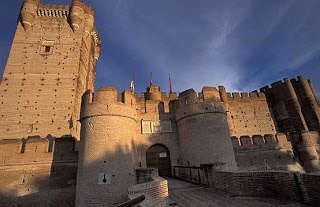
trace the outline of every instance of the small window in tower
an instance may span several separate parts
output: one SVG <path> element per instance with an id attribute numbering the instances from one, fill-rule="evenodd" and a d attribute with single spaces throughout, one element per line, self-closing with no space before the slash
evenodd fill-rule
<path id="1" fill-rule="evenodd" d="M 50 46 L 45 46 L 45 53 L 49 53 L 51 48 Z"/>
<path id="2" fill-rule="evenodd" d="M 53 51 L 55 43 L 54 41 L 46 40 L 44 42 L 43 40 L 41 44 L 42 46 L 40 50 L 40 54 L 45 56 L 53 54 Z"/>

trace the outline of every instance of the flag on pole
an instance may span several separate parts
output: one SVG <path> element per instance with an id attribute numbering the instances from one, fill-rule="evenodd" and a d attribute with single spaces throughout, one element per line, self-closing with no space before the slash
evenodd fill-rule
<path id="1" fill-rule="evenodd" d="M 151 73 L 149 85 L 149 93 L 153 93 L 154 91 L 152 90 L 154 90 L 152 86 L 153 82 L 152 84 L 152 71 Z"/>
<path id="2" fill-rule="evenodd" d="M 172 92 L 172 86 L 170 74 L 169 72 L 169 87 L 170 95 Z"/>
<path id="3" fill-rule="evenodd" d="M 152 71 L 151 73 L 149 85 L 149 88 L 151 88 L 152 84 Z"/>
<path id="4" fill-rule="evenodd" d="M 134 74 L 133 72 L 132 79 L 130 85 L 130 92 L 133 93 L 134 93 Z"/>

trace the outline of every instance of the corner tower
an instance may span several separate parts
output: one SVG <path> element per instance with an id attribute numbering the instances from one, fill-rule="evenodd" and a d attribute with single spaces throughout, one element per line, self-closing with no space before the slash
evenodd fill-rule
<path id="1" fill-rule="evenodd" d="M 76 206 L 90 206 L 93 202 L 99 206 L 115 206 L 127 200 L 127 191 L 128 187 L 135 184 L 134 158 L 137 117 L 137 113 L 134 94 L 128 91 L 122 93 L 123 101 L 117 102 L 117 90 L 112 87 L 102 87 L 97 92 L 96 97 L 92 101 L 93 91 L 87 91 L 83 96 L 81 115 L 81 137 L 79 155 L 77 181 L 76 202 Z"/>
<path id="2" fill-rule="evenodd" d="M 79 139 L 80 129 L 79 121 L 81 97 L 86 90 L 94 90 L 96 64 L 100 54 L 100 46 L 101 42 L 94 24 L 94 11 L 85 3 L 74 0 L 71 6 L 67 5 L 43 4 L 38 0 L 25 0 L 21 10 L 20 16 L 0 87 L 0 139 L 18 138 L 32 136 L 38 136 L 45 137 L 50 134 L 55 137 L 60 137 L 66 135 L 71 135 Z"/>
<path id="3" fill-rule="evenodd" d="M 193 88 L 180 93 L 179 98 L 175 100 L 175 111 L 180 147 L 180 152 L 182 164 L 185 165 L 198 166 L 202 164 L 222 163 L 229 171 L 236 171 L 237 167 L 230 137 L 229 127 L 227 120 L 227 114 L 225 108 L 221 102 L 219 92 L 216 88 L 210 87 L 204 87 L 199 98 Z"/>

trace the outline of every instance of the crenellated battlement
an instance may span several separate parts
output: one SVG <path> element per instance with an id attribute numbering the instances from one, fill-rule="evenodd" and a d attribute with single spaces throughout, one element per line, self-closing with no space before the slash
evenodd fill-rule
<path id="1" fill-rule="evenodd" d="M 66 18 L 69 16 L 71 7 L 74 6 L 77 6 L 83 9 L 84 13 L 87 14 L 94 16 L 95 14 L 95 10 L 92 9 L 90 5 L 88 5 L 84 2 L 76 1 L 74 1 L 72 5 L 73 6 L 71 6 L 68 4 L 64 5 L 60 4 L 59 5 L 55 4 L 45 4 L 41 3 L 38 5 L 37 16 L 54 17 L 59 17 Z"/>
<path id="2" fill-rule="evenodd" d="M 264 93 L 262 92 L 252 91 L 254 92 L 246 93 L 242 93 L 234 92 L 230 93 L 229 91 L 227 94 L 226 92 L 228 101 L 242 101 L 259 100 L 266 100 L 266 97 Z"/>
<path id="3" fill-rule="evenodd" d="M 96 30 L 91 34 L 94 27 L 94 20 L 95 12 L 90 5 L 87 5 L 84 1 L 82 2 L 78 0 L 73 0 L 72 5 L 52 4 L 44 4 L 39 0 L 25 0 L 25 1 L 21 10 L 21 22 L 26 31 L 30 27 L 31 27 L 33 23 L 37 17 L 46 17 L 63 18 L 68 19 L 73 30 L 75 31 L 81 27 L 82 28 L 91 35 L 93 35 L 97 46 L 100 38 L 98 38 Z"/>
<path id="4" fill-rule="evenodd" d="M 219 92 L 216 88 L 210 87 L 204 87 L 201 93 L 197 94 L 194 90 L 195 89 L 189 89 L 180 93 L 178 98 L 174 102 L 176 114 L 176 119 L 179 120 L 186 117 L 203 114 L 214 113 L 219 113 L 226 114 L 226 111 L 224 106 L 221 101 L 219 96 Z"/>
<path id="5" fill-rule="evenodd" d="M 48 4 L 44 4 L 40 3 L 38 7 L 37 14 L 37 16 L 51 17 L 64 18 L 68 18 L 70 9 L 70 5 L 64 5 Z"/>
<path id="6" fill-rule="evenodd" d="M 290 136 L 282 133 L 278 133 L 274 135 L 270 134 L 260 135 L 247 136 L 249 135 L 244 135 L 239 138 L 235 136 L 231 137 L 232 142 L 233 146 L 235 152 L 254 151 L 269 150 L 290 149 L 292 149 L 292 145 L 290 140 L 291 138 Z"/>
<path id="7" fill-rule="evenodd" d="M 95 116 L 116 116 L 127 117 L 135 120 L 137 116 L 136 107 L 136 102 L 135 95 L 130 92 L 126 90 L 119 96 L 118 96 L 116 88 L 112 87 L 102 87 L 98 89 L 96 96 L 94 96 L 91 90 L 87 91 L 82 97 L 82 103 L 80 120 L 90 117 Z"/>
<path id="8" fill-rule="evenodd" d="M 50 136 L 46 138 L 42 138 L 38 136 L 36 137 L 31 137 L 20 139 L 6 139 L 0 140 L 0 166 L 24 165 L 27 164 L 50 164 L 54 162 L 64 162 L 77 161 L 78 157 L 78 153 L 74 151 L 76 141 L 74 138 L 70 137 L 54 138 Z"/>
<path id="9" fill-rule="evenodd" d="M 299 76 L 296 78 L 285 78 L 282 80 L 277 81 L 273 83 L 271 83 L 271 86 L 268 85 L 260 88 L 260 92 L 267 93 L 265 92 L 269 92 L 274 89 L 276 90 L 281 87 L 282 87 L 287 83 L 297 84 L 298 83 L 303 83 L 305 81 L 310 82 L 310 80 L 305 78 L 304 76 Z"/>

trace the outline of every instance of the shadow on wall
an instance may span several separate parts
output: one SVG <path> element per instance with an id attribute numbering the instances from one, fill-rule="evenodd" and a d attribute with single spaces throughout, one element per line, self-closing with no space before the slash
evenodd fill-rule
<path id="1" fill-rule="evenodd" d="M 74 147 L 77 141 L 74 138 L 65 136 L 66 137 L 56 138 L 49 135 L 45 138 L 35 137 L 29 137 L 25 139 L 0 140 L 0 157 L 1 161 L 0 168 L 0 206 L 73 206 L 75 198 L 75 188 L 77 172 L 77 168 L 78 152 L 74 152 Z"/>
<path id="2" fill-rule="evenodd" d="M 239 138 L 235 137 L 231 137 L 232 142 L 239 171 L 246 171 L 269 170 L 275 170 L 290 171 L 305 172 L 298 158 L 294 154 L 291 142 L 289 136 L 284 134 L 279 133 L 275 135 L 268 134 L 264 135 L 242 136 Z"/>
<path id="3" fill-rule="evenodd" d="M 161 140 L 159 136 L 151 134 L 146 142 L 142 142 L 135 137 L 128 138 L 124 137 L 119 137 L 116 139 L 108 138 L 110 142 L 93 146 L 94 151 L 88 150 L 89 146 L 82 151 L 85 151 L 89 154 L 79 156 L 79 161 L 77 191 L 77 205 L 89 205 L 93 203 L 97 205 L 115 206 L 128 200 L 128 188 L 138 183 L 136 172 L 135 170 L 141 168 L 145 168 L 145 163 L 141 164 L 141 159 L 145 159 L 147 149 L 155 144 L 159 144 Z M 154 142 L 150 140 L 158 140 Z M 85 159 L 81 157 L 85 155 Z"/>
<path id="4" fill-rule="evenodd" d="M 76 193 L 76 184 L 78 169 L 78 152 L 74 151 L 76 140 L 71 137 L 66 137 L 56 138 L 49 135 L 45 138 L 35 137 L 30 137 L 26 139 L 4 140 L 0 140 L 0 206 L 74 206 Z M 96 157 L 90 157 L 87 153 L 85 156 L 90 158 L 85 164 L 84 169 L 88 170 L 77 179 L 85 186 L 77 186 L 81 189 L 88 189 L 89 186 L 92 190 L 85 193 L 83 203 L 93 202 L 109 204 L 111 206 L 127 200 L 127 187 L 136 184 L 135 169 L 140 167 L 139 163 L 136 159 L 141 151 L 138 149 L 147 149 L 154 144 L 161 143 L 164 138 L 157 135 L 149 135 L 150 141 L 145 143 L 135 140 L 135 133 L 129 139 L 119 136 L 111 137 L 101 136 L 108 141 L 104 143 L 93 144 L 94 148 L 101 146 L 102 149 Z M 101 174 L 110 176 L 110 182 L 100 182 Z M 157 114 L 161 111 L 159 108 Z M 142 157 L 146 157 L 143 153 Z"/>

